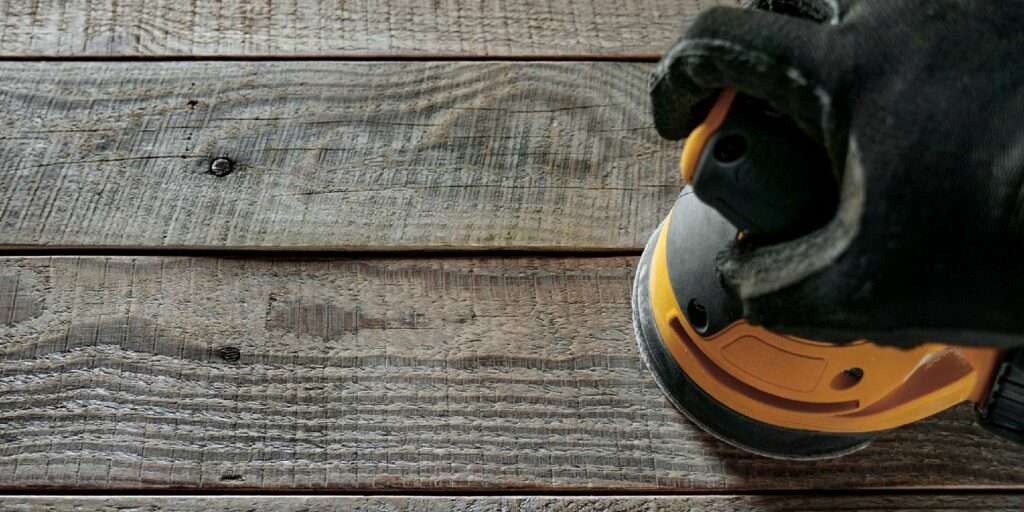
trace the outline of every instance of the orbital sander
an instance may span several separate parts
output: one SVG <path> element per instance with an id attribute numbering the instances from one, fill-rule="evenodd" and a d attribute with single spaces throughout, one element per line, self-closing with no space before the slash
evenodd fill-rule
<path id="1" fill-rule="evenodd" d="M 1024 444 L 1024 352 L 986 347 L 924 343 L 908 349 L 881 345 L 864 339 L 838 345 L 781 334 L 744 321 L 741 302 L 722 281 L 716 266 L 717 256 L 729 245 L 767 244 L 794 239 L 822 227 L 835 215 L 840 186 L 823 148 L 766 103 L 728 89 L 720 93 L 704 121 L 689 135 L 680 161 L 685 188 L 643 251 L 633 287 L 633 321 L 639 348 L 658 385 L 677 409 L 706 431 L 731 445 L 765 456 L 789 459 L 820 459 L 840 456 L 861 449 L 884 432 L 933 415 L 965 400 L 975 403 L 980 423 L 991 432 Z"/>

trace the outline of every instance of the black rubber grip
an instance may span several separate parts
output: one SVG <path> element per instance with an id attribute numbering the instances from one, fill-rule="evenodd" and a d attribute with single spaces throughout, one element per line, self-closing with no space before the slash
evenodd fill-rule
<path id="1" fill-rule="evenodd" d="M 979 422 L 982 427 L 1000 436 L 1020 444 L 1024 444 L 1024 349 L 1016 349 L 1009 353 L 999 367 L 984 405 L 979 414 Z"/>
<path id="2" fill-rule="evenodd" d="M 714 208 L 732 224 L 747 235 L 769 241 L 794 238 L 818 228 L 833 217 L 838 201 L 839 187 L 824 149 L 802 133 L 792 121 L 772 111 L 762 102 L 741 94 L 736 99 L 722 125 L 709 139 L 698 161 L 691 184 L 698 197 Z"/>

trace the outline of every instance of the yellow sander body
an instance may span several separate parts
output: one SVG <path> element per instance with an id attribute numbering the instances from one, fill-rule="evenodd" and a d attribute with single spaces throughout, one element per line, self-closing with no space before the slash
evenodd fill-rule
<path id="1" fill-rule="evenodd" d="M 741 304 L 722 283 L 715 264 L 718 253 L 739 236 L 786 237 L 821 226 L 810 222 L 785 230 L 807 219 L 834 211 L 836 195 L 821 194 L 805 199 L 803 208 L 788 203 L 785 215 L 748 205 L 755 199 L 733 199 L 731 204 L 722 204 L 721 184 L 699 174 L 750 173 L 749 165 L 758 165 L 758 145 L 778 156 L 778 144 L 794 144 L 792 140 L 772 139 L 752 140 L 751 129 L 779 134 L 797 131 L 776 114 L 755 103 L 741 107 L 767 119 L 768 127 L 742 122 L 729 126 L 738 95 L 728 90 L 721 94 L 702 125 L 689 136 L 680 166 L 687 186 L 646 247 L 635 278 L 633 303 L 634 325 L 642 355 L 663 391 L 678 409 L 714 436 L 746 450 L 768 456 L 791 459 L 832 458 L 861 448 L 883 432 L 927 417 L 967 400 L 984 406 L 1006 355 L 997 349 L 925 343 L 909 349 L 878 345 L 865 339 L 838 345 L 779 334 L 743 320 Z M 810 159 L 805 177 L 821 174 L 822 159 Z M 785 194 L 788 186 L 783 182 L 779 194 Z M 699 191 L 704 179 L 704 197 Z"/>

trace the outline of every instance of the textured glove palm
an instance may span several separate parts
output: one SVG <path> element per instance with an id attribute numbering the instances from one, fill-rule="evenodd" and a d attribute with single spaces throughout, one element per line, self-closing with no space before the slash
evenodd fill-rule
<path id="1" fill-rule="evenodd" d="M 834 218 L 823 228 L 798 239 L 767 246 L 735 245 L 720 256 L 719 267 L 724 280 L 742 300 L 747 320 L 781 331 L 827 341 L 844 341 L 866 337 L 882 343 L 910 345 L 926 341 L 1009 346 L 1024 342 L 1024 2 L 1013 0 L 761 0 L 748 9 L 716 8 L 705 11 L 672 47 L 652 76 L 651 92 L 656 128 L 665 138 L 681 139 L 702 120 L 716 91 L 727 86 L 768 101 L 825 146 L 841 184 L 840 205 Z"/>

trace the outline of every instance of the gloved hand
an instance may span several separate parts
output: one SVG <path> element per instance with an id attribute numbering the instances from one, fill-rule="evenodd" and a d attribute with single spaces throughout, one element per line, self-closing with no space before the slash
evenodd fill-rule
<path id="1" fill-rule="evenodd" d="M 728 86 L 766 101 L 791 118 L 828 153 L 840 183 L 839 209 L 827 226 L 795 240 L 762 246 L 738 243 L 719 256 L 719 269 L 725 282 L 742 300 L 746 319 L 778 331 L 826 341 L 865 339 L 906 346 L 928 341 L 963 344 L 1008 346 L 1024 344 L 1024 55 L 1024 2 L 1017 0 L 759 0 L 748 9 L 716 8 L 704 11 L 664 57 L 651 79 L 651 94 L 656 128 L 664 138 L 684 138 L 704 117 L 717 91 Z"/>

